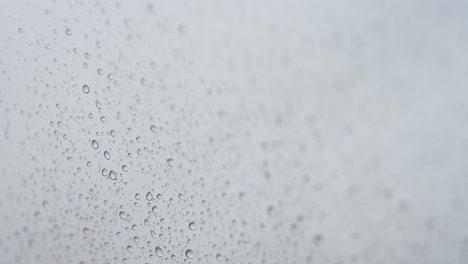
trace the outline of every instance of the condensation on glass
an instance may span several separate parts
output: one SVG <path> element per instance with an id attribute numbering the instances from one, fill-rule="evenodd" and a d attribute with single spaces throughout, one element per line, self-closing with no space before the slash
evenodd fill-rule
<path id="1" fill-rule="evenodd" d="M 0 263 L 143 263 L 321 263 L 325 264 L 354 263 L 438 263 L 468 264 L 468 78 L 466 1 L 338 1 L 292 0 L 182 1 L 54 1 L 17 0 L 2 3 L 0 15 Z"/>

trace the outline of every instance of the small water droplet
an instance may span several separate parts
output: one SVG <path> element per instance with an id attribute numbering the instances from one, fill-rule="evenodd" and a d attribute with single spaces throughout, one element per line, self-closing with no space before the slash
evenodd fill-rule
<path id="1" fill-rule="evenodd" d="M 125 212 L 121 211 L 119 213 L 119 217 L 122 219 L 126 219 L 126 216 Z"/>
<path id="2" fill-rule="evenodd" d="M 130 246 L 127 246 L 127 250 L 128 252 L 132 252 L 133 250 L 132 246 L 128 245 Z"/>
<path id="3" fill-rule="evenodd" d="M 135 197 L 137 200 L 140 200 L 141 196 L 138 192 L 137 194 L 136 192 Z"/>
<path id="4" fill-rule="evenodd" d="M 190 222 L 189 225 L 189 229 L 193 231 L 195 231 L 197 228 L 197 226 L 195 222 Z"/>
<path id="5" fill-rule="evenodd" d="M 172 158 L 168 158 L 170 159 L 167 159 L 167 164 L 171 167 L 175 166 L 174 165 L 174 160 Z"/>
<path id="6" fill-rule="evenodd" d="M 194 255 L 192 250 L 191 249 L 187 249 L 189 250 L 186 250 L 185 254 L 187 258 L 192 259 L 193 259 Z"/>
<path id="7" fill-rule="evenodd" d="M 158 132 L 157 131 L 157 127 L 155 125 L 151 125 L 150 130 L 154 133 Z"/>
<path id="8" fill-rule="evenodd" d="M 163 256 L 163 252 L 161 248 L 157 246 L 155 248 L 155 252 L 158 257 L 162 257 Z"/>
<path id="9" fill-rule="evenodd" d="M 71 29 L 66 29 L 65 32 L 69 37 L 70 35 L 71 37 L 72 33 Z"/>
<path id="10" fill-rule="evenodd" d="M 108 151 L 104 151 L 104 157 L 108 160 L 110 160 L 111 157 L 109 152 Z"/>
<path id="11" fill-rule="evenodd" d="M 87 94 L 90 92 L 90 89 L 88 85 L 83 85 L 83 89 L 82 87 L 84 93 Z"/>
<path id="12" fill-rule="evenodd" d="M 99 143 L 95 140 L 92 141 L 92 146 L 94 149 L 98 149 L 99 147 Z"/>
<path id="13" fill-rule="evenodd" d="M 153 200 L 153 196 L 151 192 L 148 192 L 146 195 L 146 199 L 149 201 Z"/>
<path id="14" fill-rule="evenodd" d="M 23 33 L 23 29 L 21 28 L 18 29 L 19 33 Z"/>
<path id="15" fill-rule="evenodd" d="M 102 107 L 101 103 L 97 100 L 96 100 L 95 104 L 98 109 L 101 109 Z"/>
<path id="16" fill-rule="evenodd" d="M 116 174 L 112 169 L 109 173 L 109 175 L 110 179 L 115 180 L 116 180 Z"/>

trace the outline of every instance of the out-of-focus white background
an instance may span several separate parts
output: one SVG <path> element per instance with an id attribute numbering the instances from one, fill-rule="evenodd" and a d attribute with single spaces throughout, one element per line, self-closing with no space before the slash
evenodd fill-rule
<path id="1" fill-rule="evenodd" d="M 374 263 L 402 263 L 468 264 L 468 52 L 467 1 L 327 1 L 303 0 L 281 1 L 244 0 L 234 1 L 41 1 L 2 1 L 0 16 L 0 263 Z"/>

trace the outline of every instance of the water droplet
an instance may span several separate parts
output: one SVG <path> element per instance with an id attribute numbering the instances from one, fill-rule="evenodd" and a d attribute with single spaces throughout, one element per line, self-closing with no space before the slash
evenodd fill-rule
<path id="1" fill-rule="evenodd" d="M 153 196 L 151 192 L 148 192 L 146 195 L 146 199 L 149 201 L 153 200 Z"/>
<path id="2" fill-rule="evenodd" d="M 82 87 L 84 93 L 87 94 L 90 92 L 90 89 L 88 85 L 83 85 L 83 89 Z"/>
<path id="3" fill-rule="evenodd" d="M 97 72 L 99 75 L 102 75 L 104 71 L 102 70 L 104 69 L 98 69 Z"/>
<path id="4" fill-rule="evenodd" d="M 97 100 L 96 100 L 95 104 L 98 109 L 101 109 L 102 107 L 101 103 Z"/>
<path id="5" fill-rule="evenodd" d="M 197 226 L 195 222 L 190 222 L 189 225 L 189 229 L 193 231 L 195 231 L 197 228 Z"/>
<path id="6" fill-rule="evenodd" d="M 123 165 L 122 168 L 123 171 L 126 172 L 128 171 L 128 167 L 125 165 Z"/>
<path id="7" fill-rule="evenodd" d="M 128 245 L 130 246 L 127 246 L 127 250 L 128 252 L 132 252 L 133 250 L 132 246 Z"/>
<path id="8" fill-rule="evenodd" d="M 71 37 L 72 33 L 71 29 L 66 29 L 65 32 L 69 37 L 70 35 Z"/>
<path id="9" fill-rule="evenodd" d="M 109 174 L 110 179 L 115 180 L 116 180 L 116 174 L 112 169 Z"/>
<path id="10" fill-rule="evenodd" d="M 111 157 L 109 152 L 108 151 L 104 151 L 104 157 L 108 160 L 110 160 Z"/>
<path id="11" fill-rule="evenodd" d="M 167 164 L 171 167 L 175 166 L 174 165 L 174 160 L 172 158 L 168 158 L 170 159 L 167 159 Z"/>
<path id="12" fill-rule="evenodd" d="M 152 237 L 155 238 L 157 238 L 157 235 L 155 231 L 151 230 L 151 232 L 150 232 Z"/>
<path id="13" fill-rule="evenodd" d="M 92 146 L 94 149 L 98 149 L 99 147 L 99 143 L 95 140 L 92 141 Z"/>
<path id="14" fill-rule="evenodd" d="M 19 33 L 23 33 L 23 29 L 21 28 L 18 29 Z"/>
<path id="15" fill-rule="evenodd" d="M 87 227 L 83 228 L 83 233 L 85 234 L 89 234 L 90 231 L 89 228 L 85 228 Z"/>
<path id="16" fill-rule="evenodd" d="M 137 200 L 140 200 L 141 196 L 138 192 L 137 194 L 136 192 L 135 197 Z"/>
<path id="17" fill-rule="evenodd" d="M 157 246 L 155 248 L 155 252 L 158 257 L 162 257 L 163 256 L 163 252 L 161 248 Z"/>
<path id="18" fill-rule="evenodd" d="M 158 132 L 157 131 L 157 127 L 155 125 L 151 125 L 150 130 L 154 133 Z"/>
<path id="19" fill-rule="evenodd" d="M 186 250 L 185 254 L 187 258 L 192 259 L 193 259 L 194 255 L 192 250 L 191 249 L 187 249 L 189 250 Z"/>
<path id="20" fill-rule="evenodd" d="M 126 215 L 125 212 L 121 211 L 120 210 L 119 217 L 122 219 L 126 219 Z"/>

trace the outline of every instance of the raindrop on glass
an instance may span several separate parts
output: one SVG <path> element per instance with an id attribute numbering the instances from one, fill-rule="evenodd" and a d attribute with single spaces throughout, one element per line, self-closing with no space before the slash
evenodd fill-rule
<path id="1" fill-rule="evenodd" d="M 195 231 L 197 228 L 197 226 L 195 222 L 190 222 L 189 225 L 189 229 L 193 231 Z"/>
<path id="2" fill-rule="evenodd" d="M 116 180 L 116 174 L 112 169 L 109 174 L 110 179 L 115 180 Z"/>
<path id="3" fill-rule="evenodd" d="M 158 257 L 162 257 L 163 256 L 163 252 L 161 248 L 157 246 L 155 248 L 155 252 Z"/>
<path id="4" fill-rule="evenodd" d="M 83 89 L 82 87 L 84 93 L 87 94 L 90 92 L 90 89 L 88 85 L 83 85 Z"/>
<path id="5" fill-rule="evenodd" d="M 125 212 L 121 211 L 120 210 L 119 217 L 122 219 L 126 219 L 126 215 Z"/>
<path id="6" fill-rule="evenodd" d="M 174 160 L 172 158 L 168 158 L 170 159 L 167 159 L 167 164 L 171 167 L 175 166 L 174 165 Z"/>
<path id="7" fill-rule="evenodd" d="M 149 201 L 153 200 L 153 196 L 151 192 L 148 192 L 146 195 L 146 199 Z"/>
<path id="8" fill-rule="evenodd" d="M 192 259 L 193 259 L 194 255 L 192 250 L 191 249 L 187 249 L 189 250 L 186 250 L 185 254 L 187 258 Z"/>

